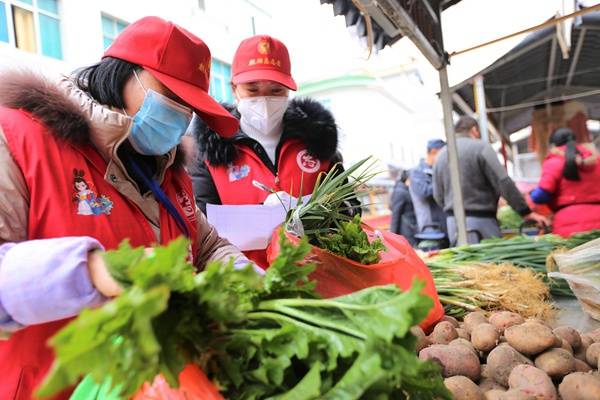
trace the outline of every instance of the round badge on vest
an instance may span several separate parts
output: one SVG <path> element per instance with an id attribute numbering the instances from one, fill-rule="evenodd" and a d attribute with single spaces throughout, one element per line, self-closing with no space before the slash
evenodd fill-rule
<path id="1" fill-rule="evenodd" d="M 320 160 L 313 156 L 306 150 L 303 150 L 298 153 L 296 158 L 298 166 L 303 172 L 310 173 L 314 173 L 320 170 L 321 165 Z"/>

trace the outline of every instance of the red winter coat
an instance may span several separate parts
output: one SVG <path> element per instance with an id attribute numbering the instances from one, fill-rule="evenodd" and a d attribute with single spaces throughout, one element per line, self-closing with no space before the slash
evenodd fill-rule
<path id="1" fill-rule="evenodd" d="M 156 243 L 166 243 L 182 234 L 173 217 L 150 196 L 142 197 L 117 155 L 117 149 L 129 133 L 130 121 L 92 101 L 87 95 L 67 81 L 58 86 L 45 81 L 32 74 L 14 74 L 0 77 L 0 142 L 1 161 L 0 199 L 9 194 L 13 202 L 3 202 L 0 212 L 0 243 L 71 236 L 91 236 L 109 250 L 128 237 L 134 246 L 150 246 Z M 0 340 L 0 400 L 29 400 L 51 366 L 55 355 L 46 342 L 68 321 L 63 320 L 28 326 L 12 334 L 8 340 Z M 183 217 L 194 241 L 203 245 L 194 247 L 194 264 L 200 267 L 209 260 L 228 260 L 242 255 L 235 248 L 219 237 L 193 205 L 193 194 L 190 180 L 181 165 L 174 164 L 175 150 L 159 159 L 157 175 L 163 190 Z M 27 199 L 18 198 L 20 192 L 10 187 L 26 187 Z M 17 220 L 23 224 L 6 224 L 14 214 L 25 214 Z M 64 400 L 69 398 L 68 390 L 52 398 Z"/>
<path id="2" fill-rule="evenodd" d="M 318 175 L 329 170 L 341 158 L 337 152 L 338 134 L 336 124 L 330 112 L 317 102 L 309 99 L 291 101 L 283 120 L 283 134 L 276 153 L 277 166 L 273 164 L 260 144 L 241 132 L 231 139 L 224 139 L 201 122 L 194 123 L 194 130 L 201 157 L 188 167 L 192 177 L 197 205 L 206 212 L 206 204 L 231 205 L 251 205 L 262 204 L 269 193 L 254 186 L 251 181 L 255 180 L 277 191 L 284 191 L 295 197 L 312 193 Z M 265 250 L 245 251 L 246 256 L 263 268 L 268 266 Z M 231 112 L 239 118 L 236 109 L 230 108 Z"/>
<path id="3" fill-rule="evenodd" d="M 596 229 L 600 229 L 600 157 L 597 152 L 579 144 L 578 149 L 581 153 L 581 163 L 579 169 L 580 181 L 571 181 L 563 177 L 563 171 L 565 163 L 564 153 L 565 147 L 560 147 L 551 152 L 543 162 L 541 179 L 538 186 L 546 192 L 552 193 L 553 199 L 550 205 L 555 214 L 553 222 L 553 232 L 562 236 L 569 236 L 575 233 Z"/>

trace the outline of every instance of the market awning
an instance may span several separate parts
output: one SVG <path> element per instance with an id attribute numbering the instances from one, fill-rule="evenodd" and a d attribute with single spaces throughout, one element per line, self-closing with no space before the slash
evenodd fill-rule
<path id="1" fill-rule="evenodd" d="M 483 76 L 488 117 L 504 135 L 509 135 L 529 125 L 534 107 L 542 107 L 546 104 L 575 99 L 585 104 L 590 119 L 600 119 L 600 12 L 592 12 L 574 21 L 571 32 L 571 44 L 568 59 L 564 59 L 559 43 L 556 27 L 547 28 L 529 35 L 518 45 L 495 62 L 472 77 L 450 89 L 459 96 L 475 111 L 475 98 L 473 90 L 475 76 Z M 463 110 L 455 104 L 455 110 L 463 115 Z"/>
<path id="2" fill-rule="evenodd" d="M 403 27 L 398 22 L 397 14 L 405 11 L 438 54 L 443 54 L 442 39 L 440 24 L 440 12 L 462 0 L 387 0 L 373 1 L 358 0 L 357 2 L 365 9 L 372 20 L 373 26 L 373 45 L 376 50 L 380 50 L 387 46 L 393 44 L 403 37 Z M 367 30 L 366 21 L 352 0 L 320 0 L 321 4 L 332 4 L 335 17 L 342 14 L 345 18 L 346 27 L 355 26 L 359 36 L 363 38 L 367 38 Z"/>

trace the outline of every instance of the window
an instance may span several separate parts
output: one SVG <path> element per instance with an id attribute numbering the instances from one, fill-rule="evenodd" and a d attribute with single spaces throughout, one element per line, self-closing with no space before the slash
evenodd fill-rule
<path id="1" fill-rule="evenodd" d="M 230 85 L 231 77 L 231 67 L 230 65 L 215 59 L 212 60 L 210 81 L 209 94 L 219 102 L 223 102 L 232 103 L 234 100 Z"/>
<path id="2" fill-rule="evenodd" d="M 105 51 L 109 47 L 117 36 L 127 27 L 128 23 L 109 16 L 103 14 L 102 19 L 103 43 Z"/>
<path id="3" fill-rule="evenodd" d="M 3 42 L 9 43 L 8 27 L 7 18 L 6 6 L 5 2 L 1 1 L 0 2 L 0 41 Z"/>
<path id="4" fill-rule="evenodd" d="M 0 0 L 0 41 L 11 44 L 22 50 L 55 58 L 62 59 L 62 50 L 58 0 Z"/>

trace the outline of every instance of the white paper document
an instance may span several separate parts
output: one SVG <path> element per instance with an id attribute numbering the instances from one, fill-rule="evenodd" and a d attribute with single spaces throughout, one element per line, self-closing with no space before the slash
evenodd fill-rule
<path id="1" fill-rule="evenodd" d="M 207 204 L 207 216 L 208 222 L 216 228 L 220 236 L 226 239 L 241 250 L 261 250 L 266 249 L 271 238 L 275 228 L 284 222 L 286 215 L 286 211 L 281 204 L 277 205 L 217 205 Z"/>

